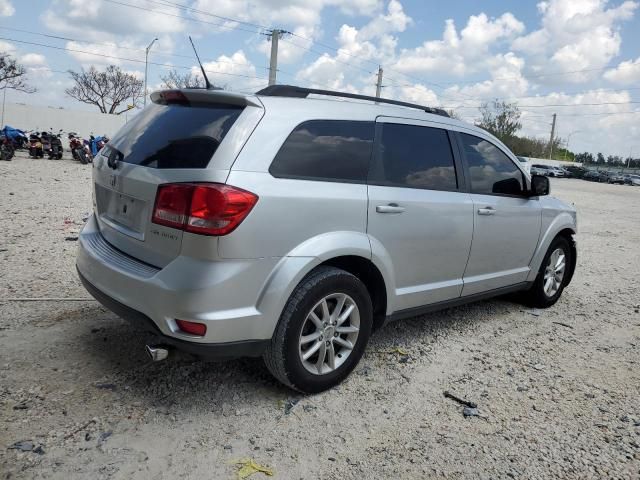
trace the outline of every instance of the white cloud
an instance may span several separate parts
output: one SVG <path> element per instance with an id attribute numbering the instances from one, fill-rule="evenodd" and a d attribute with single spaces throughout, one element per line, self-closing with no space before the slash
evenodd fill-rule
<path id="1" fill-rule="evenodd" d="M 626 1 L 619 6 L 607 9 L 607 0 L 551 0 L 538 3 L 538 8 L 542 16 L 542 28 L 515 40 L 511 47 L 530 56 L 531 72 L 542 73 L 550 71 L 571 71 L 593 69 L 605 65 L 620 52 L 621 37 L 619 31 L 619 23 L 632 17 L 639 4 L 633 1 Z M 560 80 L 577 83 L 586 81 L 599 75 L 595 69 L 566 76 Z M 547 77 L 548 81 L 557 81 L 557 77 Z"/>
<path id="2" fill-rule="evenodd" d="M 53 31 L 76 35 L 81 31 L 83 37 L 95 41 L 113 40 L 115 34 L 119 42 L 123 39 L 136 39 L 143 43 L 142 37 L 147 43 L 155 36 L 180 32 L 185 29 L 185 21 L 181 19 L 182 12 L 179 8 L 168 5 L 160 7 L 153 7 L 147 2 L 140 0 L 134 0 L 128 3 L 134 7 L 94 0 L 53 0 L 50 6 L 46 9 L 41 18 L 45 26 Z"/>
<path id="3" fill-rule="evenodd" d="M 466 25 L 459 34 L 452 18 L 446 21 L 442 39 L 425 41 L 422 45 L 414 49 L 406 49 L 401 52 L 394 68 L 402 72 L 409 73 L 448 72 L 446 73 L 461 76 L 486 67 L 486 60 L 490 50 L 495 44 L 503 40 L 513 38 L 524 31 L 524 25 L 510 13 L 506 13 L 495 19 L 490 19 L 486 14 L 482 13 L 478 15 L 471 15 Z"/>
<path id="4" fill-rule="evenodd" d="M 404 31 L 413 20 L 406 15 L 400 2 L 396 0 L 391 0 L 387 6 L 386 12 L 381 12 L 360 29 L 346 24 L 341 25 L 336 39 L 338 43 L 338 50 L 335 55 L 323 54 L 312 63 L 298 72 L 297 79 L 321 88 L 342 89 L 352 92 L 359 91 L 353 83 L 364 83 L 367 90 L 375 86 L 374 71 L 375 67 L 371 62 L 385 63 L 394 56 L 397 40 L 393 34 Z M 348 74 L 350 82 L 346 79 Z"/>
<path id="5" fill-rule="evenodd" d="M 26 66 L 41 66 L 46 65 L 46 60 L 45 56 L 40 54 L 34 53 L 27 53 L 20 58 L 20 63 Z"/>
<path id="6" fill-rule="evenodd" d="M 15 9 L 12 4 L 10 0 L 0 0 L 0 17 L 12 16 L 15 12 Z"/>
<path id="7" fill-rule="evenodd" d="M 1 53 L 13 54 L 16 50 L 15 46 L 11 43 L 3 41 L 0 41 L 0 53 Z"/>
<path id="8" fill-rule="evenodd" d="M 616 68 L 608 70 L 604 73 L 604 78 L 614 83 L 625 85 L 637 84 L 640 83 L 640 56 L 635 60 L 622 61 Z"/>
<path id="9" fill-rule="evenodd" d="M 229 56 L 225 55 L 221 55 L 214 61 L 203 63 L 203 66 L 211 83 L 217 86 L 227 87 L 233 90 L 238 90 L 256 87 L 266 84 L 266 80 L 261 78 L 257 78 L 255 66 L 248 60 L 245 54 L 241 49 Z M 202 74 L 199 66 L 192 66 L 191 73 L 197 76 L 201 76 Z"/>

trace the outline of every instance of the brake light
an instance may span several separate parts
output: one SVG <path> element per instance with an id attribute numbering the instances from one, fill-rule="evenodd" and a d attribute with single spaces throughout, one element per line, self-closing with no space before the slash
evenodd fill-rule
<path id="1" fill-rule="evenodd" d="M 176 104 L 179 105 L 184 105 L 188 106 L 190 103 L 188 99 L 185 94 L 178 90 L 165 90 L 161 91 L 153 92 L 150 97 L 152 101 L 157 104 L 166 105 Z"/>
<path id="2" fill-rule="evenodd" d="M 224 184 L 206 183 L 181 183 L 160 185 L 157 192 L 152 219 L 153 223 L 163 225 L 193 233 L 214 236 L 223 236 L 233 231 L 244 220 L 258 200 L 258 196 L 250 192 Z"/>
<path id="3" fill-rule="evenodd" d="M 175 319 L 177 325 L 182 332 L 194 335 L 201 336 L 205 336 L 207 328 L 205 324 L 201 323 L 182 320 Z"/>

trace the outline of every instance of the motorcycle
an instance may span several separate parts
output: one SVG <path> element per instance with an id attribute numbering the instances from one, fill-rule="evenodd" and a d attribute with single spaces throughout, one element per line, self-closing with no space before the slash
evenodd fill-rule
<path id="1" fill-rule="evenodd" d="M 14 150 L 19 149 L 25 148 L 28 143 L 28 138 L 24 131 L 5 125 L 3 129 L 0 131 L 11 143 Z"/>
<path id="2" fill-rule="evenodd" d="M 44 153 L 42 140 L 37 132 L 29 134 L 29 156 L 33 158 L 44 158 Z"/>
<path id="3" fill-rule="evenodd" d="M 104 146 L 109 140 L 109 139 L 106 135 L 100 136 L 95 137 L 92 133 L 90 136 L 89 144 L 92 156 L 95 157 Z"/>
<path id="4" fill-rule="evenodd" d="M 60 137 L 62 133 L 62 129 L 56 134 L 50 133 L 49 136 L 50 140 L 49 159 L 62 159 L 63 154 L 63 150 L 62 141 Z"/>
<path id="5" fill-rule="evenodd" d="M 40 137 L 42 142 L 43 150 L 43 158 L 45 153 L 46 154 L 51 158 L 52 158 L 51 147 L 51 135 L 53 135 L 48 132 L 44 131 L 42 131 Z"/>
<path id="6" fill-rule="evenodd" d="M 75 132 L 70 132 L 68 135 L 69 143 L 69 147 L 71 151 L 73 158 L 79 161 L 83 165 L 91 162 L 92 160 L 84 144 L 83 140 L 79 138 Z"/>
<path id="7" fill-rule="evenodd" d="M 11 161 L 14 155 L 14 148 L 11 141 L 4 133 L 5 132 L 0 132 L 0 160 Z"/>

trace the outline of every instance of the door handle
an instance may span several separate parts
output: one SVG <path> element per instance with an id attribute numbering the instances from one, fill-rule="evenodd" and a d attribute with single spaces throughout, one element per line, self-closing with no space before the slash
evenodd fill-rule
<path id="1" fill-rule="evenodd" d="M 405 211 L 405 208 L 398 205 L 394 203 L 391 203 L 387 205 L 380 205 L 376 206 L 376 212 L 379 213 L 383 213 L 396 214 L 401 213 Z"/>
<path id="2" fill-rule="evenodd" d="M 478 210 L 478 214 L 481 215 L 493 215 L 497 212 L 496 211 L 493 207 L 487 206 L 489 207 L 479 208 Z"/>

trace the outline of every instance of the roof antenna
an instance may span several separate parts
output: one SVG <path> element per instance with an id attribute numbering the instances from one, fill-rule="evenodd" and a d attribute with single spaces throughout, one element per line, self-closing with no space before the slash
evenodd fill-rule
<path id="1" fill-rule="evenodd" d="M 202 64 L 199 58 L 197 51 L 193 42 L 190 36 L 189 35 L 189 39 L 193 48 L 194 52 L 200 67 L 205 81 L 205 85 L 207 89 L 211 89 L 212 87 L 211 83 L 210 83 Z"/>

